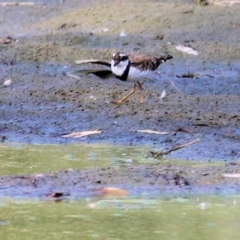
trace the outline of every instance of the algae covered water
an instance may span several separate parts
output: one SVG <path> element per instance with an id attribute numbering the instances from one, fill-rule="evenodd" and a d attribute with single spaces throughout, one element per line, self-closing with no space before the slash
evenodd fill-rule
<path id="1" fill-rule="evenodd" d="M 141 240 L 150 239 L 176 239 L 180 240 L 191 239 L 210 239 L 214 240 L 225 239 L 239 239 L 240 235 L 238 229 L 239 215 L 238 213 L 240 200 L 238 196 L 224 198 L 216 197 L 202 197 L 190 199 L 167 199 L 163 200 L 139 199 L 87 199 L 79 201 L 69 202 L 37 201 L 15 201 L 9 200 L 1 201 L 0 206 L 0 230 L 1 238 L 6 240 L 23 239 L 27 240 L 34 239 L 87 239 L 137 239 Z"/>

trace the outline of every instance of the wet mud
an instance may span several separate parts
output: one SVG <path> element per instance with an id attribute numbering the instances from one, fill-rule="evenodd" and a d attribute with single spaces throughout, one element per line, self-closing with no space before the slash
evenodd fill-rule
<path id="1" fill-rule="evenodd" d="M 73 199 L 89 197 L 97 197 L 122 196 L 115 192 L 106 194 L 105 189 L 111 187 L 119 188 L 120 193 L 124 189 L 124 196 L 149 198 L 170 197 L 187 197 L 195 195 L 214 194 L 225 196 L 226 195 L 238 194 L 240 190 L 240 182 L 239 177 L 240 165 L 236 162 L 230 162 L 232 163 L 213 165 L 196 165 L 191 167 L 184 165 L 164 163 L 133 166 L 127 166 L 123 168 L 110 167 L 106 168 L 86 170 L 70 170 L 50 173 L 48 174 L 39 174 L 28 176 L 18 176 L 2 177 L 0 180 L 0 197 L 6 197 L 29 198 L 52 199 Z"/>
<path id="2" fill-rule="evenodd" d="M 187 160 L 200 160 L 204 162 L 216 160 L 227 161 L 240 159 L 240 92 L 239 88 L 240 78 L 240 45 L 239 4 L 228 6 L 214 5 L 200 6 L 191 1 L 142 1 L 106 1 L 102 3 L 93 1 L 75 3 L 75 1 L 39 3 L 33 6 L 0 6 L 1 38 L 12 36 L 13 42 L 0 44 L 0 79 L 3 84 L 6 79 L 12 79 L 12 85 L 0 87 L 0 134 L 2 142 L 41 143 L 55 143 L 64 144 L 80 142 L 94 143 L 105 142 L 112 144 L 146 146 L 156 149 L 166 149 L 200 138 L 198 143 L 171 153 L 166 157 Z M 67 73 L 94 67 L 74 65 L 75 60 L 94 58 L 108 60 L 116 49 L 126 52 L 138 52 L 156 55 L 163 52 L 167 52 L 174 56 L 174 59 L 162 65 L 152 79 L 144 84 L 145 102 L 141 105 L 139 93 L 134 95 L 121 105 L 114 105 L 111 101 L 123 96 L 131 89 L 132 85 L 112 78 L 102 80 L 94 76 L 77 73 L 78 78 L 69 77 Z M 6 189 L 6 193 L 19 191 L 14 186 L 27 187 L 33 188 L 31 177 L 10 177 L 2 180 L 1 194 L 5 192 L 4 184 L 13 181 L 12 186 Z M 66 139 L 61 135 L 88 130 L 102 130 L 101 134 L 85 137 L 80 139 L 72 138 Z M 78 171 L 59 173 L 61 183 L 65 177 L 69 176 L 70 191 L 73 187 L 72 181 L 79 174 L 86 174 Z M 178 51 L 175 47 L 180 44 L 188 44 L 198 52 L 197 56 Z M 208 168 L 212 181 L 221 184 L 222 179 L 214 178 L 216 169 Z M 147 129 L 169 133 L 165 135 L 136 132 Z M 184 177 L 191 187 L 195 185 L 188 171 L 184 170 Z M 178 171 L 179 166 L 165 166 L 162 171 Z M 168 186 L 167 180 L 160 175 L 159 186 Z M 49 180 L 49 189 L 43 193 L 49 192 L 52 179 L 47 176 L 39 182 Z M 90 188 L 95 178 L 93 173 L 88 183 Z M 166 97 L 161 100 L 162 90 L 166 90 Z M 131 178 L 118 177 L 125 181 L 131 181 Z M 156 177 L 154 171 L 150 171 L 149 176 Z M 108 184 L 114 184 L 114 178 L 110 178 Z M 122 30 L 127 34 L 123 37 L 119 37 Z M 146 177 L 141 175 L 141 180 L 143 185 Z M 147 171 L 147 165 L 139 167 Z M 175 173 L 169 179 L 174 182 Z M 200 180 L 204 183 L 205 175 Z M 228 171 L 225 166 L 222 171 Z M 127 173 L 132 172 L 128 168 Z"/>

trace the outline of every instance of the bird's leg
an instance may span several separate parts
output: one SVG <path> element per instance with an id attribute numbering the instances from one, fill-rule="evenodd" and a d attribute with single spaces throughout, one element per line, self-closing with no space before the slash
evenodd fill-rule
<path id="1" fill-rule="evenodd" d="M 113 101 L 111 102 L 117 104 L 122 104 L 123 102 L 124 101 L 133 94 L 135 93 L 137 85 L 135 83 L 134 86 L 132 90 L 125 96 L 119 100 Z"/>
<path id="2" fill-rule="evenodd" d="M 143 83 L 137 82 L 138 86 L 140 90 L 140 102 L 143 103 L 144 101 L 143 88 Z"/>

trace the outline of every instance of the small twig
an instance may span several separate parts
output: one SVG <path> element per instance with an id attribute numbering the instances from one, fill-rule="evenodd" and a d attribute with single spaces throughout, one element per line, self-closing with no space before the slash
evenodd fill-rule
<path id="1" fill-rule="evenodd" d="M 142 133 L 146 133 L 155 134 L 164 135 L 168 134 L 168 132 L 164 132 L 156 131 L 148 129 L 144 130 L 138 130 L 136 131 Z"/>
<path id="2" fill-rule="evenodd" d="M 172 80 L 168 80 L 170 83 L 177 91 L 182 93 L 182 92 L 175 84 Z"/>
<path id="3" fill-rule="evenodd" d="M 196 139 L 196 140 L 180 145 L 174 147 L 168 150 L 163 150 L 159 152 L 157 151 L 151 151 L 149 152 L 153 158 L 160 158 L 164 155 L 167 155 L 174 151 L 175 151 L 188 146 L 200 141 L 200 139 Z"/>
<path id="4" fill-rule="evenodd" d="M 214 76 L 207 74 L 201 74 L 200 72 L 200 75 L 204 75 L 211 78 L 214 78 Z"/>
<path id="5" fill-rule="evenodd" d="M 79 76 L 75 75 L 70 72 L 67 72 L 66 75 L 67 76 L 78 79 L 81 79 Z"/>

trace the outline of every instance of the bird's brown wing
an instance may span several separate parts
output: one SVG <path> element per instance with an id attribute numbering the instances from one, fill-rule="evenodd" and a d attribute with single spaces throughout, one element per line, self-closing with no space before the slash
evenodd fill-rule
<path id="1" fill-rule="evenodd" d="M 130 58 L 131 65 L 142 71 L 149 71 L 147 70 L 155 71 L 158 67 L 160 63 L 158 63 L 157 59 L 153 57 L 146 55 L 136 54 L 133 54 L 129 55 L 129 60 Z"/>
<path id="2" fill-rule="evenodd" d="M 140 62 L 146 60 L 153 60 L 154 58 L 154 57 L 147 55 L 143 54 L 139 54 L 133 53 L 129 55 L 129 58 L 131 62 L 137 62 L 135 63 Z"/>
<path id="3" fill-rule="evenodd" d="M 161 55 L 158 57 L 154 57 L 146 55 L 136 54 L 132 54 L 128 56 L 130 57 L 129 58 L 132 66 L 136 67 L 137 69 L 146 71 L 148 70 L 155 71 L 159 66 L 161 64 L 167 61 L 168 60 L 173 58 L 174 57 L 168 54 Z"/>

